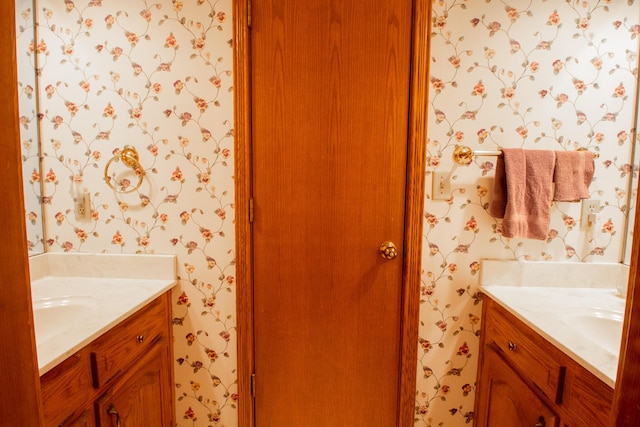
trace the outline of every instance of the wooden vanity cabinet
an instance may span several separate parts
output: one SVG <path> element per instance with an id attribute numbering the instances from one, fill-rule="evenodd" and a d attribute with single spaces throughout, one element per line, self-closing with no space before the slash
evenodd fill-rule
<path id="1" fill-rule="evenodd" d="M 539 427 L 602 426 L 607 425 L 613 398 L 613 389 L 491 299 L 485 296 L 483 310 L 480 365 L 478 373 L 475 414 L 476 427 L 499 427 L 524 426 Z"/>
<path id="2" fill-rule="evenodd" d="M 145 306 L 41 377 L 45 427 L 168 427 L 173 425 L 174 408 L 170 310 L 170 290 Z"/>

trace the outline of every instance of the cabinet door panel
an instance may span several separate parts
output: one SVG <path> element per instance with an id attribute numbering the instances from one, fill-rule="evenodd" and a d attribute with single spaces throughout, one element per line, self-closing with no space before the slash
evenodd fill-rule
<path id="1" fill-rule="evenodd" d="M 485 347 L 484 362 L 480 379 L 480 405 L 478 409 L 479 426 L 498 427 L 528 426 L 533 427 L 558 427 L 559 418 L 533 393 L 519 376 L 490 348 Z"/>
<path id="2" fill-rule="evenodd" d="M 162 354 L 162 348 L 158 348 L 152 352 L 133 369 L 131 373 L 115 383 L 113 387 L 96 403 L 96 411 L 98 415 L 99 427 L 146 427 L 150 426 L 167 427 L 171 426 L 171 394 L 167 392 L 170 388 L 168 375 L 169 369 L 167 357 Z"/>
<path id="3" fill-rule="evenodd" d="M 59 427 L 96 427 L 95 417 L 93 408 L 89 408 L 83 412 L 79 417 L 68 423 L 64 423 Z"/>

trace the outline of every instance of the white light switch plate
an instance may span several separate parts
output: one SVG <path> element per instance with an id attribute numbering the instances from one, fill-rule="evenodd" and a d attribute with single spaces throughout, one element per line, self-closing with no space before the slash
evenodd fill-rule
<path id="1" fill-rule="evenodd" d="M 451 194 L 450 179 L 449 180 L 450 173 L 443 171 L 433 171 L 432 188 L 432 200 L 448 200 Z"/>

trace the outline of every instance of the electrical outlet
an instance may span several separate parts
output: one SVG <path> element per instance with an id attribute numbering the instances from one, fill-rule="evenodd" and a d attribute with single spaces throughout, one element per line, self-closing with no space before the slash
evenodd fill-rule
<path id="1" fill-rule="evenodd" d="M 582 202 L 581 215 L 580 226 L 583 228 L 589 227 L 595 224 L 596 215 L 597 215 L 600 209 L 600 199 L 583 199 Z"/>
<path id="2" fill-rule="evenodd" d="M 75 200 L 75 212 L 76 220 L 81 221 L 89 221 L 91 218 L 91 205 L 90 194 L 87 190 L 81 194 Z"/>
<path id="3" fill-rule="evenodd" d="M 447 200 L 451 196 L 450 179 L 450 173 L 441 171 L 434 171 L 432 181 L 432 200 Z"/>

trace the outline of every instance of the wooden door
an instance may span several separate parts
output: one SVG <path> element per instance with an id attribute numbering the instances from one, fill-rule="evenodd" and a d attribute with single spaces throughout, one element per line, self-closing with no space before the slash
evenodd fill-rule
<path id="1" fill-rule="evenodd" d="M 20 127 L 18 105 L 18 91 L 16 63 L 16 38 L 15 1 L 2 1 L 0 5 L 0 34 L 4 42 L 0 46 L 0 115 L 3 143 L 0 152 L 0 181 L 6 190 L 2 197 L 2 219 L 3 233 L 0 248 L 0 271 L 2 275 L 2 293 L 0 303 L 0 378 L 4 386 L 0 388 L 0 424 L 8 427 L 42 425 L 42 402 L 40 396 L 40 386 L 31 301 L 31 287 L 29 283 L 29 261 L 27 255 L 27 248 L 22 179 L 22 157 L 20 151 Z"/>
<path id="2" fill-rule="evenodd" d="M 404 222 L 409 99 L 412 2 L 396 0 L 341 1 L 253 0 L 251 37 L 253 194 L 254 210 L 254 324 L 256 388 L 255 397 L 256 427 L 282 426 L 395 426 L 398 421 Z M 379 246 L 386 241 L 395 242 L 399 256 L 393 260 L 384 260 L 379 253 Z"/>

